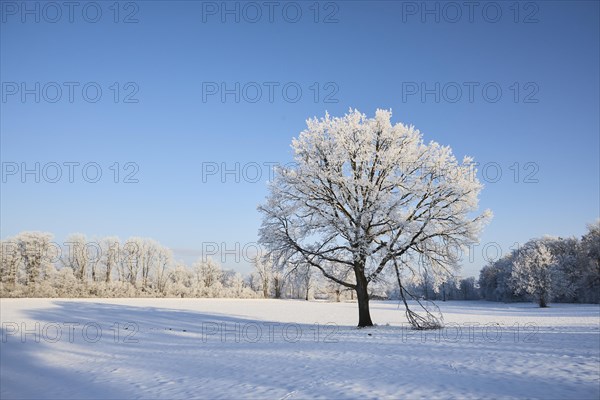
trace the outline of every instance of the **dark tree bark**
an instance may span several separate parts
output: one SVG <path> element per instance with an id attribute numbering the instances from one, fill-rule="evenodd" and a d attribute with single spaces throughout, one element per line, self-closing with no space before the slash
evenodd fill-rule
<path id="1" fill-rule="evenodd" d="M 274 278 L 275 297 L 277 299 L 281 298 L 281 286 L 282 286 L 279 278 L 277 277 Z"/>
<path id="2" fill-rule="evenodd" d="M 443 299 L 442 301 L 446 302 L 446 285 L 444 282 L 442 285 L 442 291 Z"/>
<path id="3" fill-rule="evenodd" d="M 356 290 L 358 303 L 359 313 L 359 320 L 358 327 L 362 327 L 373 326 L 373 324 L 370 315 L 369 303 L 368 286 L 367 288 L 368 283 L 366 278 L 364 274 L 364 270 L 359 267 L 355 267 L 356 285 Z"/>

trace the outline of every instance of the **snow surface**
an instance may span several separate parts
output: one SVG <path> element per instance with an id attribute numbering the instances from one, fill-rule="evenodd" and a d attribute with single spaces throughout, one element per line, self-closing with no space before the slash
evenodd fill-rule
<path id="1" fill-rule="evenodd" d="M 293 399 L 306 398 L 488 398 L 599 399 L 600 392 L 600 307 L 596 305 L 553 304 L 549 309 L 539 309 L 533 304 L 505 304 L 482 302 L 439 302 L 448 328 L 442 331 L 416 332 L 408 329 L 402 308 L 395 302 L 372 302 L 372 316 L 377 328 L 355 329 L 358 316 L 356 303 L 334 303 L 285 300 L 190 299 L 0 299 L 2 334 L 0 358 L 0 398 L 229 398 Z"/>

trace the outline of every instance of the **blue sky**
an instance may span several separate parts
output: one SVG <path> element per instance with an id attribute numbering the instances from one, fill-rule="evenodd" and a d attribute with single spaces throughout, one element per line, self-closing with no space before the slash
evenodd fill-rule
<path id="1" fill-rule="evenodd" d="M 151 237 L 176 250 L 177 257 L 188 262 L 201 254 L 204 243 L 214 242 L 251 251 L 261 221 L 256 207 L 267 196 L 268 163 L 291 161 L 290 140 L 304 128 L 307 117 L 342 114 L 352 106 L 372 116 L 376 108 L 392 108 L 394 121 L 413 124 L 424 133 L 424 137 L 451 146 L 458 157 L 469 155 L 486 167 L 478 174 L 485 184 L 480 204 L 494 212 L 494 219 L 485 231 L 471 263 L 465 255 L 464 275 L 476 275 L 485 261 L 481 251 L 485 243 L 497 243 L 505 253 L 513 243 L 542 235 L 579 236 L 599 215 L 599 108 L 599 3 L 595 1 L 480 2 L 471 15 L 463 3 L 423 2 L 321 2 L 274 2 L 271 19 L 264 3 L 167 1 L 120 2 L 117 16 L 113 1 L 83 2 L 71 12 L 59 2 L 60 12 L 43 2 L 1 2 L 0 65 L 2 92 L 0 125 L 2 172 L 0 237 L 5 238 L 27 229 L 53 232 L 58 243 L 70 233 L 81 232 L 91 237 L 110 235 Z M 239 164 L 238 183 L 235 174 L 203 176 L 208 165 L 234 169 Z M 246 273 L 248 263 L 229 254 L 223 264 Z M 40 183 L 32 173 L 21 177 L 22 167 L 33 169 L 40 164 Z M 76 163 L 72 183 L 68 180 L 69 162 Z M 127 174 L 134 172 L 138 183 L 124 183 Z M 221 82 L 232 92 L 221 99 Z M 63 175 L 53 183 L 57 163 Z M 255 180 L 256 164 L 261 165 L 261 178 Z M 95 172 L 99 166 L 102 176 L 93 184 Z M 496 245 L 492 244 L 487 255 L 494 256 Z M 82 166 L 91 163 L 83 177 Z"/>

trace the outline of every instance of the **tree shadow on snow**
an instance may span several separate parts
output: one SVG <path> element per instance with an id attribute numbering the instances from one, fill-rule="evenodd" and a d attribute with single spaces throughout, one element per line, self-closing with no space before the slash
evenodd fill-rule
<path id="1" fill-rule="evenodd" d="M 19 321 L 3 321 L 0 366 L 2 398 L 249 398 L 322 397 L 329 398 L 426 397 L 442 393 L 444 397 L 523 395 L 536 397 L 579 390 L 580 394 L 596 393 L 592 386 L 552 380 L 550 376 L 535 376 L 518 369 L 500 368 L 485 364 L 498 357 L 509 360 L 554 360 L 560 356 L 560 351 L 553 355 L 542 351 L 553 336 L 545 332 L 538 344 L 490 342 L 470 342 L 467 336 L 457 342 L 450 339 L 421 343 L 420 332 L 405 341 L 400 339 L 402 328 L 385 326 L 359 330 L 352 326 L 289 324 L 271 321 L 260 321 L 230 315 L 178 309 L 71 300 L 55 300 L 50 308 L 25 311 L 25 318 L 40 322 L 39 331 L 27 323 L 26 328 L 35 332 L 23 338 L 13 330 L 24 328 Z M 63 334 L 56 340 L 58 327 Z"/>
<path id="2" fill-rule="evenodd" d="M 24 317 L 38 322 L 25 324 L 21 321 L 3 321 L 2 331 L 1 374 L 2 398 L 60 398 L 189 397 L 231 397 L 233 388 L 244 397 L 260 397 L 261 390 L 269 396 L 285 396 L 297 388 L 294 377 L 316 381 L 323 378 L 321 368 L 312 372 L 301 360 L 310 363 L 316 361 L 326 368 L 335 368 L 334 355 L 337 350 L 339 329 L 357 332 L 356 327 L 339 327 L 254 320 L 229 315 L 168 308 L 126 305 L 85 301 L 55 300 L 50 308 L 24 311 Z M 288 377 L 287 381 L 276 379 L 282 372 Z M 22 337 L 24 328 L 31 332 Z"/>

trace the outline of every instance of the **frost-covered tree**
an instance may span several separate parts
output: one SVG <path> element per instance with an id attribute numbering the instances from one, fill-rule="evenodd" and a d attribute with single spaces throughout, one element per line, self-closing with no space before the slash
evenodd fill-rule
<path id="1" fill-rule="evenodd" d="M 149 239 L 145 239 L 140 241 L 140 257 L 141 283 L 142 288 L 146 288 L 150 285 L 151 279 L 151 273 L 156 270 L 157 266 L 156 261 L 156 255 L 160 246 L 156 241 Z"/>
<path id="2" fill-rule="evenodd" d="M 555 284 L 552 282 L 557 279 L 556 259 L 546 244 L 540 240 L 532 240 L 527 243 L 518 251 L 518 255 L 513 263 L 512 274 L 512 279 L 514 283 L 516 293 L 524 292 L 534 297 L 538 303 L 540 307 L 547 307 L 547 303 L 551 300 Z"/>
<path id="3" fill-rule="evenodd" d="M 26 285 L 32 285 L 39 282 L 44 277 L 43 272 L 50 261 L 49 257 L 51 244 L 52 234 L 44 232 L 31 231 L 33 232 L 23 232 L 17 235 L 15 239 L 18 246 L 25 271 L 26 281 Z"/>
<path id="4" fill-rule="evenodd" d="M 143 239 L 135 237 L 126 240 L 121 251 L 120 269 L 121 280 L 128 282 L 135 287 L 137 286 L 137 281 L 141 265 L 142 253 L 142 243 Z"/>
<path id="5" fill-rule="evenodd" d="M 475 284 L 475 279 L 476 278 L 472 277 L 465 278 L 461 279 L 460 278 L 458 290 L 460 295 L 461 300 L 474 300 L 479 299 L 479 294 Z"/>
<path id="6" fill-rule="evenodd" d="M 480 272 L 479 283 L 481 296 L 488 301 L 500 301 L 505 302 L 525 300 L 526 292 L 518 295 L 515 292 L 515 283 L 512 278 L 512 271 L 514 262 L 519 253 L 515 250 L 495 261 L 490 261 L 488 265 L 484 266 Z"/>
<path id="7" fill-rule="evenodd" d="M 466 157 L 459 163 L 449 148 L 434 142 L 424 143 L 420 132 L 411 126 L 391 123 L 391 112 L 379 109 L 372 120 L 355 110 L 340 118 L 329 117 L 307 120 L 308 127 L 292 143 L 296 167 L 278 170 L 270 186 L 270 194 L 266 202 L 258 208 L 264 214 L 259 239 L 272 256 L 284 262 L 305 263 L 317 269 L 329 279 L 357 293 L 360 327 L 372 325 L 369 307 L 368 285 L 387 267 L 398 262 L 403 255 L 413 253 L 423 254 L 431 264 L 433 275 L 444 275 L 457 268 L 457 261 L 450 252 L 450 248 L 463 248 L 475 241 L 490 212 L 472 217 L 478 206 L 478 196 L 482 186 L 476 178 L 473 160 Z M 329 269 L 329 265 L 340 265 L 353 273 L 354 283 Z"/>
<path id="8" fill-rule="evenodd" d="M 120 251 L 120 241 L 118 237 L 104 237 L 100 242 L 100 246 L 102 251 L 100 263 L 104 269 L 103 275 L 104 275 L 103 281 L 107 283 L 111 282 L 113 272 L 116 268 L 119 261 Z"/>
<path id="9" fill-rule="evenodd" d="M 79 281 L 83 282 L 87 279 L 88 269 L 90 258 L 87 251 L 87 245 L 88 241 L 84 234 L 76 233 L 68 236 L 65 243 L 66 249 L 62 259 L 63 265 L 73 270 L 73 274 Z"/>
<path id="10" fill-rule="evenodd" d="M 206 259 L 200 259 L 193 264 L 194 278 L 195 278 L 194 285 L 197 295 L 204 297 L 219 297 L 223 294 L 221 292 L 223 285 L 221 281 L 224 275 L 221 266 L 210 257 Z"/>
<path id="11" fill-rule="evenodd" d="M 210 287 L 220 281 L 223 275 L 222 267 L 211 258 L 209 258 L 200 262 L 197 266 L 198 270 L 199 269 L 202 281 L 205 287 Z"/>
<path id="12" fill-rule="evenodd" d="M 171 250 L 165 247 L 159 246 L 156 253 L 156 263 L 155 286 L 157 291 L 163 295 L 167 294 L 166 293 L 166 287 L 168 279 L 168 272 L 170 268 L 173 261 L 173 255 Z"/>
<path id="13" fill-rule="evenodd" d="M 284 290 L 284 287 L 287 281 L 288 274 L 283 271 L 286 269 L 282 268 L 275 269 L 273 273 L 272 278 L 273 297 L 277 299 L 281 298 Z"/>
<path id="14" fill-rule="evenodd" d="M 580 278 L 578 282 L 578 293 L 579 301 L 596 303 L 600 302 L 600 220 L 588 225 L 588 232 L 582 237 L 578 251 Z"/>
<path id="15" fill-rule="evenodd" d="M 304 292 L 304 298 L 307 302 L 309 299 L 309 295 L 314 283 L 313 276 L 313 270 L 310 265 L 304 265 L 299 268 L 299 277 L 301 281 Z"/>
<path id="16" fill-rule="evenodd" d="M 260 256 L 256 256 L 253 260 L 253 264 L 255 271 L 258 278 L 257 280 L 262 290 L 263 295 L 264 299 L 269 297 L 269 292 L 271 283 L 272 275 L 272 267 L 269 261 Z"/>
<path id="17" fill-rule="evenodd" d="M 78 297 L 81 295 L 80 290 L 81 283 L 75 276 L 72 268 L 61 268 L 55 275 L 54 281 L 54 285 L 60 297 Z"/>
<path id="18" fill-rule="evenodd" d="M 255 271 L 259 278 L 264 297 L 282 298 L 285 286 L 289 283 L 290 274 L 296 271 L 297 265 L 272 256 L 272 254 L 262 255 L 256 256 L 253 261 Z"/>
<path id="19" fill-rule="evenodd" d="M 17 282 L 18 271 L 22 260 L 17 240 L 10 238 L 0 242 L 0 281 L 2 284 L 10 289 L 15 289 Z"/>
<path id="20" fill-rule="evenodd" d="M 281 291 L 286 293 L 286 297 L 299 299 L 302 298 L 308 301 L 314 282 L 313 273 L 309 265 L 298 265 L 289 268 L 285 275 L 284 283 L 285 289 Z"/>
<path id="21" fill-rule="evenodd" d="M 106 275 L 107 283 L 110 278 L 111 271 L 116 265 L 119 275 L 120 281 L 125 281 L 136 287 L 138 286 L 146 293 L 151 292 L 156 290 L 163 294 L 165 293 L 168 276 L 167 272 L 172 262 L 172 252 L 153 239 L 146 238 L 132 237 L 125 242 L 118 252 L 119 247 L 117 238 L 106 238 L 107 243 L 103 247 L 107 252 L 105 255 Z"/>
<path id="22" fill-rule="evenodd" d="M 557 238 L 545 237 L 542 240 L 554 257 L 555 261 L 554 272 L 555 278 L 553 282 L 554 301 L 568 302 L 572 302 L 576 300 L 577 288 L 581 274 L 581 269 L 579 265 L 578 255 L 579 241 L 575 238 Z"/>
<path id="23" fill-rule="evenodd" d="M 183 265 L 178 265 L 169 273 L 168 289 L 168 293 L 175 296 L 180 297 L 184 297 L 188 296 L 192 293 L 193 279 L 193 275 L 191 271 Z"/>
<path id="24" fill-rule="evenodd" d="M 254 271 L 247 275 L 245 279 L 245 283 L 249 290 L 250 290 L 257 293 L 261 292 L 261 287 L 260 278 L 256 272 L 257 271 Z"/>
<path id="25" fill-rule="evenodd" d="M 239 272 L 234 272 L 229 275 L 225 286 L 228 288 L 232 297 L 239 298 L 243 297 L 244 285 L 244 281 L 242 276 Z"/>

